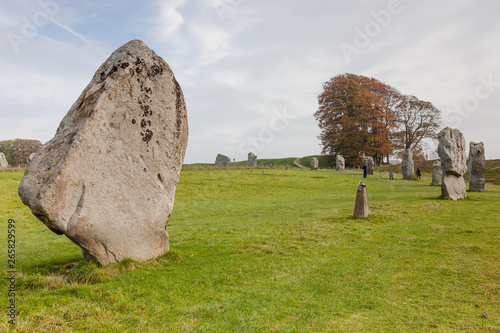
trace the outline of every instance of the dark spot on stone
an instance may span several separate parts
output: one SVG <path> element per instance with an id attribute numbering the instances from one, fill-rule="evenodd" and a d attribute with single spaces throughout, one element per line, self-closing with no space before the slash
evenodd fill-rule
<path id="1" fill-rule="evenodd" d="M 79 110 L 82 106 L 84 103 L 83 99 L 82 101 L 77 108 L 78 112 Z"/>
<path id="2" fill-rule="evenodd" d="M 180 137 L 181 128 L 182 124 L 182 109 L 183 105 L 182 92 L 180 86 L 176 80 L 174 76 L 173 78 L 173 82 L 175 86 L 174 90 L 176 95 L 176 131 L 175 135 L 177 139 L 178 138 Z"/>
<path id="3" fill-rule="evenodd" d="M 147 172 L 147 168 L 142 169 L 145 171 L 143 172 Z"/>
<path id="4" fill-rule="evenodd" d="M 161 75 L 163 74 L 163 66 L 155 64 L 154 63 L 152 67 L 151 65 L 151 74 L 152 76 Z"/>
<path id="5" fill-rule="evenodd" d="M 133 76 L 135 72 L 134 72 L 133 68 L 130 68 L 129 71 L 130 75 Z"/>
<path id="6" fill-rule="evenodd" d="M 129 63 L 124 63 L 120 64 L 120 67 L 123 69 L 129 67 Z"/>
<path id="7" fill-rule="evenodd" d="M 147 123 L 145 119 L 142 119 L 140 125 L 141 128 L 145 128 L 147 125 Z"/>
<path id="8" fill-rule="evenodd" d="M 106 75 L 106 74 L 104 71 L 100 73 L 100 80 L 103 81 L 105 79 Z"/>
<path id="9" fill-rule="evenodd" d="M 162 182 L 163 184 L 164 181 L 162 176 L 159 172 L 157 176 L 161 183 Z"/>
<path id="10" fill-rule="evenodd" d="M 134 119 L 132 119 L 132 124 L 136 124 L 136 120 Z"/>
<path id="11" fill-rule="evenodd" d="M 147 143 L 149 143 L 149 142 L 152 138 L 153 137 L 153 133 L 150 129 L 146 129 L 145 134 L 143 138 L 143 141 Z"/>
<path id="12" fill-rule="evenodd" d="M 74 138 L 76 135 L 76 133 L 74 132 L 71 133 L 67 135 L 68 142 L 68 146 L 72 144 L 74 140 Z"/>

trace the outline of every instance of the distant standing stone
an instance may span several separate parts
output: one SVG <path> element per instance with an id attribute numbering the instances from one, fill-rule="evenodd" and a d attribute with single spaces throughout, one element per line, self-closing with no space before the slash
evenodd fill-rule
<path id="1" fill-rule="evenodd" d="M 486 168 L 485 155 L 484 145 L 482 142 L 478 143 L 470 142 L 469 154 L 468 165 L 469 190 L 473 191 L 480 192 L 484 191 L 485 187 L 485 172 Z"/>
<path id="2" fill-rule="evenodd" d="M 357 218 L 361 218 L 368 217 L 370 213 L 369 200 L 368 202 L 367 188 L 365 184 L 361 182 L 360 182 L 357 189 L 357 192 L 355 205 L 354 214 L 353 216 Z"/>
<path id="3" fill-rule="evenodd" d="M 230 158 L 224 155 L 220 154 L 219 153 L 216 157 L 215 166 L 217 168 L 227 168 L 229 163 L 231 160 Z"/>
<path id="4" fill-rule="evenodd" d="M 257 167 L 257 155 L 251 152 L 249 152 L 248 155 L 247 163 L 247 167 Z"/>
<path id="5" fill-rule="evenodd" d="M 317 158 L 313 157 L 311 160 L 311 170 L 317 170 L 319 167 L 319 162 Z"/>
<path id="6" fill-rule="evenodd" d="M 8 168 L 9 165 L 4 154 L 5 153 L 0 152 L 0 168 Z"/>
<path id="7" fill-rule="evenodd" d="M 412 157 L 412 150 L 408 148 L 404 150 L 403 157 L 401 167 L 403 178 L 403 179 L 407 179 L 410 180 L 415 178 L 414 169 L 414 163 Z"/>
<path id="8" fill-rule="evenodd" d="M 135 260 L 148 260 L 169 252 L 169 238 L 166 228 L 173 208 L 175 193 L 187 145 L 188 135 L 187 111 L 181 88 L 168 64 L 143 42 L 139 40 L 133 40 L 116 50 L 99 68 L 90 82 L 62 120 L 54 137 L 39 149 L 34 159 L 29 163 L 18 190 L 21 201 L 30 207 L 33 214 L 55 233 L 64 234 L 83 249 L 84 258 L 95 259 L 103 265 L 119 262 L 127 258 Z"/>
<path id="9" fill-rule="evenodd" d="M 453 200 L 462 199 L 467 197 L 466 190 L 466 185 L 463 176 L 467 170 L 467 159 L 465 149 L 465 139 L 461 132 L 457 129 L 452 129 L 446 126 L 437 136 L 439 141 L 438 150 L 442 167 L 443 177 L 441 187 L 441 193 L 444 198 L 448 197 Z"/>
<path id="10" fill-rule="evenodd" d="M 29 157 L 28 156 L 28 161 L 26 162 L 30 163 L 33 159 L 35 157 L 36 153 L 31 153 Z"/>
<path id="11" fill-rule="evenodd" d="M 345 169 L 345 160 L 341 155 L 337 155 L 336 158 L 336 171 L 344 171 Z"/>
<path id="12" fill-rule="evenodd" d="M 367 175 L 373 175 L 374 173 L 373 169 L 374 167 L 374 162 L 373 157 L 369 156 L 363 158 L 363 163 L 366 164 L 367 168 Z"/>
<path id="13" fill-rule="evenodd" d="M 436 186 L 441 185 L 442 179 L 443 178 L 441 162 L 438 160 L 436 160 L 433 164 L 432 183 L 433 186 Z"/>

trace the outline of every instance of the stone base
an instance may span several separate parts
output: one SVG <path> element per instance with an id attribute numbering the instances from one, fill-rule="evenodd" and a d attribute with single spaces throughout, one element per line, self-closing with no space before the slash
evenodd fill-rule
<path id="1" fill-rule="evenodd" d="M 448 197 L 453 200 L 455 200 L 467 198 L 466 189 L 466 185 L 463 176 L 449 175 L 445 173 L 441 186 L 441 193 L 444 198 Z"/>

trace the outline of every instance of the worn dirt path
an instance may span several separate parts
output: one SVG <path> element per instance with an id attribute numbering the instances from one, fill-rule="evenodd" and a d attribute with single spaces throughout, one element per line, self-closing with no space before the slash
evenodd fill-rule
<path id="1" fill-rule="evenodd" d="M 300 168 L 303 169 L 307 169 L 307 167 L 306 167 L 299 163 L 299 162 L 301 159 L 302 158 L 298 158 L 293 161 L 294 165 L 295 165 Z"/>

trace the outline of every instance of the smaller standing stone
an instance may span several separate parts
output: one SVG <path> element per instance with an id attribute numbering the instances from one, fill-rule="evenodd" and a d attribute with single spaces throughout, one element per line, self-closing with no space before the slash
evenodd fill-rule
<path id="1" fill-rule="evenodd" d="M 36 153 L 31 153 L 29 157 L 28 158 L 27 162 L 30 163 L 34 157 L 35 157 Z"/>
<path id="2" fill-rule="evenodd" d="M 215 165 L 216 168 L 227 168 L 229 163 L 231 159 L 228 157 L 224 155 L 220 154 L 218 154 L 216 158 Z"/>
<path id="3" fill-rule="evenodd" d="M 367 157 L 363 157 L 363 163 L 366 164 L 367 168 L 367 175 L 373 175 L 373 171 L 374 163 L 373 157 L 369 156 Z"/>
<path id="4" fill-rule="evenodd" d="M 485 171 L 486 167 L 485 156 L 484 144 L 482 142 L 478 143 L 470 142 L 469 154 L 468 167 L 469 190 L 473 191 L 480 192 L 484 191 L 485 185 Z"/>
<path id="5" fill-rule="evenodd" d="M 442 179 L 443 178 L 441 162 L 438 160 L 436 160 L 433 164 L 432 183 L 433 186 L 436 186 L 441 185 Z"/>
<path id="6" fill-rule="evenodd" d="M 344 171 L 345 169 L 345 160 L 341 155 L 337 155 L 336 158 L 336 171 Z"/>
<path id="7" fill-rule="evenodd" d="M 368 217 L 370 213 L 370 210 L 368 198 L 366 185 L 362 182 L 360 182 L 358 186 L 355 205 L 354 214 L 353 216 L 357 218 L 361 218 Z"/>
<path id="8" fill-rule="evenodd" d="M 414 163 L 412 157 L 412 150 L 408 148 L 409 149 L 405 149 L 401 166 L 402 170 L 403 179 L 406 179 L 410 180 L 415 178 L 414 171 Z"/>
<path id="9" fill-rule="evenodd" d="M 311 160 L 311 170 L 317 170 L 319 167 L 319 162 L 317 158 L 313 157 Z"/>
<path id="10" fill-rule="evenodd" d="M 8 168 L 9 165 L 4 154 L 5 153 L 0 152 L 0 168 Z"/>
<path id="11" fill-rule="evenodd" d="M 257 155 L 251 152 L 249 152 L 248 155 L 247 163 L 247 167 L 257 167 Z"/>

